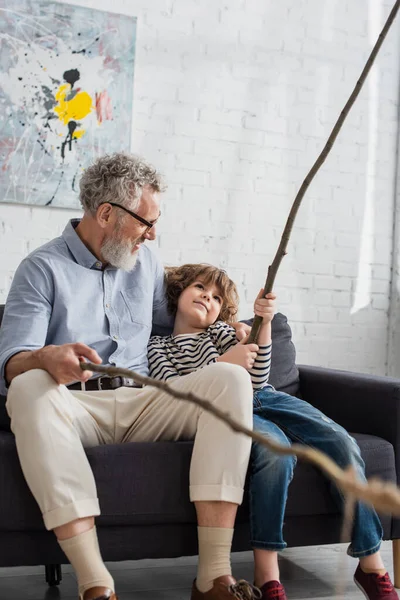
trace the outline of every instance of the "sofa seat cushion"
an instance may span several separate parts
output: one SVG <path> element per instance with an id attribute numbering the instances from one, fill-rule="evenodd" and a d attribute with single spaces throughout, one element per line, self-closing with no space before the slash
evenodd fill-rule
<path id="1" fill-rule="evenodd" d="M 89 449 L 87 454 L 96 479 L 102 514 L 98 523 L 104 526 L 129 524 L 133 525 L 177 523 L 195 523 L 195 510 L 188 498 L 189 468 L 192 449 L 192 442 L 161 442 L 157 443 L 136 443 L 102 446 Z M 20 467 L 13 434 L 0 431 L 0 530 L 16 531 L 44 529 L 40 512 L 25 482 Z M 287 516 L 338 513 L 329 493 L 330 483 L 314 468 L 309 465 L 299 463 L 290 489 Z M 367 476 L 377 476 L 395 481 L 394 451 L 392 445 L 378 437 L 366 435 L 356 435 L 367 466 Z M 247 519 L 247 495 L 238 517 L 242 521 Z"/>

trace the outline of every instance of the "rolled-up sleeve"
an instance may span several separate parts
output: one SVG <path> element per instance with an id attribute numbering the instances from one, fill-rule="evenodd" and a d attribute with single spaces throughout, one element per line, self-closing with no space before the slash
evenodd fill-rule
<path id="1" fill-rule="evenodd" d="M 8 360 L 17 353 L 42 348 L 45 344 L 52 309 L 53 291 L 52 277 L 41 264 L 28 257 L 20 265 L 16 271 L 6 303 L 4 314 L 0 330 L 0 393 L 5 395 L 7 391 L 5 379 L 5 367 Z"/>

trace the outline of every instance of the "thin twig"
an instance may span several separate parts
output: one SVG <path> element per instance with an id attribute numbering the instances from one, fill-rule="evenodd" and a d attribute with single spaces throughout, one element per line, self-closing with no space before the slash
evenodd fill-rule
<path id="1" fill-rule="evenodd" d="M 281 239 L 278 249 L 271 265 L 269 266 L 266 281 L 264 288 L 264 294 L 268 294 L 272 291 L 276 275 L 283 257 L 287 254 L 287 247 L 295 219 L 301 203 L 308 188 L 315 176 L 326 159 L 341 129 L 343 124 L 362 88 L 378 53 L 400 7 L 400 0 L 397 0 L 380 34 L 351 95 L 345 105 L 322 151 L 304 180 L 296 196 L 289 214 Z M 249 338 L 247 343 L 256 343 L 262 322 L 261 317 L 255 316 Z"/>
<path id="2" fill-rule="evenodd" d="M 138 383 L 151 386 L 161 390 L 176 398 L 194 403 L 223 421 L 230 426 L 232 430 L 247 435 L 257 442 L 279 454 L 288 455 L 295 455 L 300 459 L 310 462 L 316 466 L 335 483 L 344 495 L 351 494 L 356 500 L 360 500 L 374 507 L 382 513 L 389 513 L 400 516 L 400 490 L 395 484 L 376 480 L 370 480 L 366 483 L 354 478 L 353 474 L 340 468 L 331 458 L 319 451 L 304 445 L 294 444 L 289 447 L 282 446 L 271 439 L 268 439 L 259 433 L 243 426 L 226 412 L 221 410 L 206 400 L 191 392 L 183 392 L 172 388 L 168 383 L 145 376 L 128 369 L 84 362 L 81 362 L 81 369 L 108 375 L 112 377 L 117 376 L 132 378 Z"/>

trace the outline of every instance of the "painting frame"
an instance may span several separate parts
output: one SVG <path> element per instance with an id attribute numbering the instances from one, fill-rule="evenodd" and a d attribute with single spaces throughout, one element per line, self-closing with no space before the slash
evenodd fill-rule
<path id="1" fill-rule="evenodd" d="M 100 155 L 130 150 L 131 142 L 136 34 L 137 17 L 47 0 L 0 0 L 0 105 L 3 109 L 0 116 L 0 202 L 40 206 L 54 206 L 73 209 L 80 208 L 78 182 L 82 171 Z"/>

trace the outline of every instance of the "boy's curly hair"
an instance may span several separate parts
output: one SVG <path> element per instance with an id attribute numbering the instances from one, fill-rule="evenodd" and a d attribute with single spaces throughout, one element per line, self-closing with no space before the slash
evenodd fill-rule
<path id="1" fill-rule="evenodd" d="M 195 281 L 199 280 L 206 285 L 212 284 L 217 287 L 222 298 L 221 309 L 218 319 L 228 323 L 234 322 L 236 316 L 238 311 L 239 297 L 235 283 L 230 279 L 224 270 L 205 263 L 199 264 L 187 264 L 177 267 L 165 267 L 166 274 L 168 310 L 171 314 L 175 315 L 178 307 L 178 300 L 183 290 L 190 286 Z"/>

